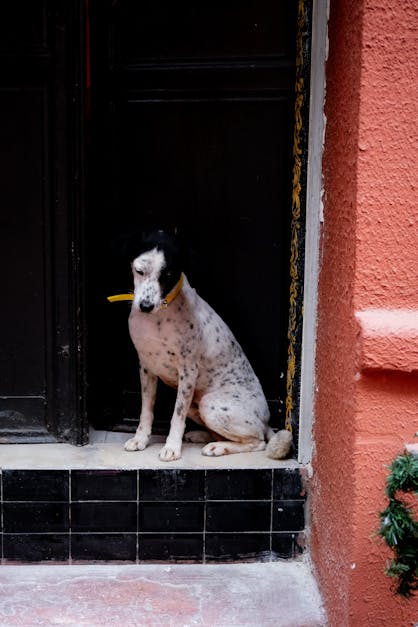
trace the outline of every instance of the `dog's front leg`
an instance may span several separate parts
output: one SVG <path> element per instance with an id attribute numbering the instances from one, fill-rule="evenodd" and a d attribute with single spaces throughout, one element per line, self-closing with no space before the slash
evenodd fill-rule
<path id="1" fill-rule="evenodd" d="M 170 426 L 170 430 L 165 445 L 161 450 L 159 456 L 161 460 L 166 461 L 178 460 L 181 456 L 181 449 L 186 420 L 194 394 L 198 370 L 196 365 L 189 365 L 179 369 L 178 391 L 173 415 Z"/>
<path id="2" fill-rule="evenodd" d="M 139 424 L 134 437 L 130 438 L 125 444 L 125 450 L 130 451 L 141 450 L 145 449 L 148 444 L 151 433 L 154 416 L 153 410 L 156 396 L 158 377 L 150 372 L 145 368 L 140 366 L 141 393 L 142 405 Z"/>

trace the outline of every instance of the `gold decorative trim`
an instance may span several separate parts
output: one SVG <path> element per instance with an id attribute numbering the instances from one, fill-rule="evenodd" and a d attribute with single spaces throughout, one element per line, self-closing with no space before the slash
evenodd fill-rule
<path id="1" fill-rule="evenodd" d="M 292 417 L 294 406 L 293 392 L 296 367 L 296 353 L 295 349 L 297 341 L 296 333 L 297 323 L 297 303 L 299 284 L 299 235 L 301 227 L 300 219 L 301 215 L 301 181 L 302 159 L 301 134 L 303 121 L 302 114 L 302 109 L 304 97 L 304 86 L 303 67 L 304 63 L 303 48 L 303 34 L 305 22 L 305 13 L 304 0 L 298 0 L 297 28 L 296 63 L 295 96 L 295 110 L 293 144 L 293 154 L 292 203 L 290 262 L 289 316 L 288 339 L 288 361 L 286 391 L 286 405 L 285 428 L 292 432 Z"/>

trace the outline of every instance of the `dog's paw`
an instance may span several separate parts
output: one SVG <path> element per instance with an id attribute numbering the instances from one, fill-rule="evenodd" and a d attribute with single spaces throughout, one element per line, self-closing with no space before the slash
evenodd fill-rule
<path id="1" fill-rule="evenodd" d="M 160 460 L 165 461 L 173 461 L 179 459 L 181 456 L 181 446 L 178 447 L 169 445 L 166 444 L 161 450 L 159 454 L 159 456 Z"/>
<path id="2" fill-rule="evenodd" d="M 210 433 L 206 431 L 200 430 L 195 430 L 193 431 L 189 431 L 189 432 L 185 434 L 184 438 L 186 442 L 197 443 L 206 443 L 210 442 L 212 438 Z"/>
<path id="3" fill-rule="evenodd" d="M 133 437 L 126 441 L 124 447 L 126 451 L 131 451 L 144 450 L 146 447 L 148 443 L 148 438 L 133 436 L 135 437 Z"/>
<path id="4" fill-rule="evenodd" d="M 210 442 L 202 449 L 201 453 L 206 456 L 220 456 L 225 455 L 231 453 L 226 442 Z"/>

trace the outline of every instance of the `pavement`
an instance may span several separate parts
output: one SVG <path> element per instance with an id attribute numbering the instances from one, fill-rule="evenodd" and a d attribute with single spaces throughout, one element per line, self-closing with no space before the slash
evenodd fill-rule
<path id="1" fill-rule="evenodd" d="M 10 565 L 0 567 L 0 627 L 18 626 L 61 625 L 91 626 L 100 625 L 153 627 L 163 625 L 167 627 L 209 626 L 214 627 L 246 626 L 251 627 L 324 627 L 326 623 L 318 590 L 307 560 L 264 563 L 207 565 L 191 564 L 168 565 L 158 564 L 136 565 L 109 564 L 91 565 Z"/>

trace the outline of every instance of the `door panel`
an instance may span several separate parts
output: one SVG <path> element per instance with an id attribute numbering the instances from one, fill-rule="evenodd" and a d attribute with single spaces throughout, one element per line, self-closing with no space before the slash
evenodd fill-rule
<path id="1" fill-rule="evenodd" d="M 1 198 L 0 229 L 2 239 L 0 250 L 1 275 L 0 376 L 0 443 L 63 440 L 81 443 L 84 439 L 80 404 L 81 388 L 77 390 L 78 381 L 82 378 L 78 367 L 81 342 L 76 333 L 78 314 L 75 305 L 79 276 L 72 259 L 80 244 L 74 225 L 79 221 L 76 198 L 80 179 L 75 183 L 74 170 L 79 168 L 73 149 L 81 143 L 73 122 L 75 110 L 82 102 L 75 96 L 83 91 L 78 78 L 78 92 L 74 87 L 81 43 L 72 36 L 74 25 L 78 32 L 84 20 L 80 2 L 35 0 L 29 3 L 6 3 L 2 9 L 0 25 L 0 191 Z"/>
<path id="2" fill-rule="evenodd" d="M 175 58 L 201 60 L 206 59 L 266 56 L 270 55 L 287 57 L 294 46 L 294 29 L 295 7 L 293 2 L 273 2 L 269 0 L 245 1 L 237 0 L 217 1 L 203 0 L 198 3 L 192 3 L 187 0 L 172 2 L 165 0 L 150 0 L 139 3 L 134 0 L 121 0 L 114 4 L 115 8 L 110 18 L 110 23 L 113 30 L 115 55 L 117 62 L 128 63 L 155 60 L 171 60 Z"/>
<path id="3" fill-rule="evenodd" d="M 2 304 L 2 325 L 0 325 L 1 365 L 3 393 L 12 395 L 35 394 L 43 395 L 45 390 L 45 331 L 44 327 L 45 311 L 44 295 L 45 283 L 45 270 L 43 252 L 44 226 L 44 207 L 42 183 L 45 163 L 44 142 L 45 97 L 41 90 L 2 90 L 0 101 L 0 158 L 2 163 L 7 165 L 7 174 L 2 181 L 2 211 L 0 215 L 0 226 L 3 240 L 1 249 L 3 274 L 3 292 L 7 297 Z"/>
<path id="4" fill-rule="evenodd" d="M 92 181 L 89 223 L 89 344 L 90 420 L 98 427 L 117 425 L 129 428 L 137 422 L 139 406 L 137 363 L 127 332 L 128 306 L 107 304 L 105 295 L 131 289 L 130 271 L 111 253 L 118 236 L 155 224 L 184 233 L 194 254 L 189 280 L 232 328 L 258 374 L 272 410 L 274 425 L 283 423 L 287 356 L 289 221 L 291 197 L 291 155 L 293 123 L 294 56 L 296 16 L 294 3 L 250 2 L 199 3 L 141 2 L 121 1 L 113 5 L 96 2 L 92 6 Z M 157 425 L 164 430 L 170 417 L 171 395 L 157 412 Z"/>

